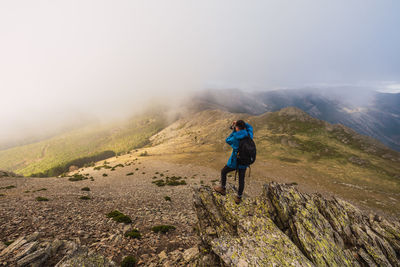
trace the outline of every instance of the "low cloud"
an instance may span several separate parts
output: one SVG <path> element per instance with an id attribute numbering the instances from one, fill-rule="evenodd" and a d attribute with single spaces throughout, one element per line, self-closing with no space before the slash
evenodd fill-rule
<path id="1" fill-rule="evenodd" d="M 400 37 L 398 33 L 400 1 L 334 1 L 327 3 L 318 0 L 304 1 L 210 1 L 175 0 L 171 1 L 61 1 L 21 1 L 4 1 L 0 3 L 0 87 L 1 93 L 0 142 L 29 134 L 43 135 L 66 124 L 83 123 L 92 119 L 105 120 L 125 117 L 138 110 L 149 102 L 175 103 L 186 95 L 204 88 L 239 88 L 245 90 L 258 90 L 300 87 L 312 83 L 339 83 L 354 84 L 361 80 L 370 81 L 400 81 L 400 52 Z M 385 90 L 399 91 L 398 83 L 387 86 Z"/>

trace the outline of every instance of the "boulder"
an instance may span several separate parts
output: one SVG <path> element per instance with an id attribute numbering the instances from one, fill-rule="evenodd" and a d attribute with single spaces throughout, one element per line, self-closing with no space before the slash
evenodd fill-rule
<path id="1" fill-rule="evenodd" d="M 198 219 L 198 231 L 202 241 L 198 265 L 207 266 L 201 259 L 208 259 L 208 265 L 237 266 L 400 266 L 400 224 L 374 215 L 367 216 L 354 206 L 347 202 L 338 198 L 327 199 L 319 194 L 308 194 L 298 191 L 294 185 L 282 184 L 272 182 L 264 186 L 262 195 L 251 198 L 245 198 L 241 204 L 236 205 L 233 199 L 235 193 L 230 188 L 226 197 L 221 196 L 213 192 L 211 188 L 202 186 L 194 189 L 194 206 Z"/>

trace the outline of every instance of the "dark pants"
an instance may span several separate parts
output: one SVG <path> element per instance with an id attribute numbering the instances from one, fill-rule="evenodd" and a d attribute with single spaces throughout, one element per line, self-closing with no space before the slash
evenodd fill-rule
<path id="1" fill-rule="evenodd" d="M 243 189 L 244 191 L 244 181 L 246 169 L 238 169 L 239 178 L 239 182 L 238 197 L 242 197 Z M 237 170 L 231 168 L 226 165 L 225 166 L 221 171 L 221 185 L 224 189 L 226 187 L 226 183 L 227 177 L 226 178 L 227 173 Z"/>

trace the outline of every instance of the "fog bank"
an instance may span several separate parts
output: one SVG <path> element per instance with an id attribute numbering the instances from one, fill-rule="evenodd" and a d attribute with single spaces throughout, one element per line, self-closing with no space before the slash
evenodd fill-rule
<path id="1" fill-rule="evenodd" d="M 307 84 L 364 83 L 385 84 L 376 88 L 382 90 L 397 90 L 400 79 L 400 37 L 398 33 L 400 2 L 387 0 L 378 1 L 366 0 L 347 1 L 343 0 L 326 2 L 317 0 L 287 1 L 193 1 L 189 0 L 173 1 L 27 1 L 1 1 L 0 6 L 0 74 L 1 105 L 0 120 L 0 142 L 14 139 L 18 136 L 45 134 L 65 124 L 84 123 L 88 120 L 97 119 L 107 120 L 128 116 L 151 101 L 169 103 L 202 88 L 239 88 L 243 90 L 266 90 L 284 87 L 302 87 Z"/>

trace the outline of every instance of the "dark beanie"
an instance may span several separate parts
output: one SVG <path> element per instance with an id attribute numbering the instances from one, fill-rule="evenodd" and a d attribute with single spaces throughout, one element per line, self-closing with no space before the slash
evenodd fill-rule
<path id="1" fill-rule="evenodd" d="M 242 130 L 246 128 L 245 122 L 243 120 L 240 120 L 236 121 L 236 126 L 238 127 Z"/>

